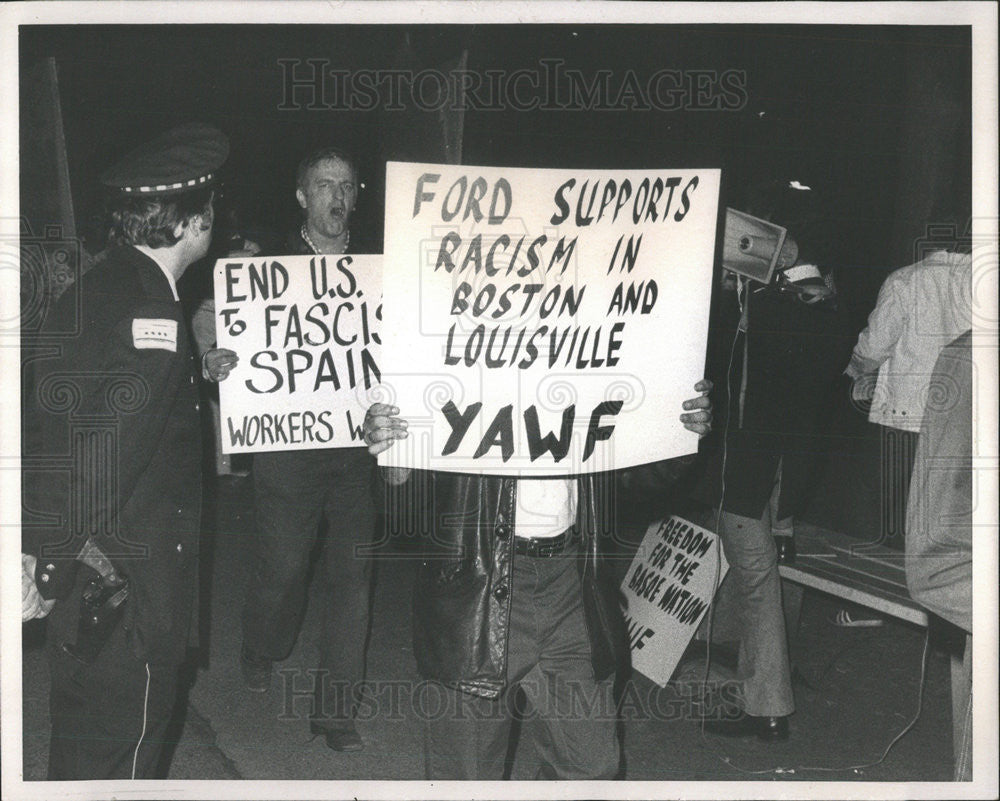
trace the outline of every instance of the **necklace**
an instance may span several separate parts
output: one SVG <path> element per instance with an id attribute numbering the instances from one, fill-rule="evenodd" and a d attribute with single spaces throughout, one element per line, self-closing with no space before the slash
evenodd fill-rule
<path id="1" fill-rule="evenodd" d="M 325 255 L 317 247 L 311 239 L 307 231 L 306 225 L 304 223 L 299 231 L 302 238 L 315 255 Z M 350 232 L 348 228 L 346 232 L 346 236 L 343 249 L 340 253 L 346 253 L 348 249 L 350 241 Z"/>

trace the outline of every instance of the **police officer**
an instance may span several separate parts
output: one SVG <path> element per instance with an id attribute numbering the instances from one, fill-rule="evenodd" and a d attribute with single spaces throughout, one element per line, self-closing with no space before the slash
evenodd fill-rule
<path id="1" fill-rule="evenodd" d="M 84 276 L 77 292 L 66 292 L 50 313 L 43 337 L 59 347 L 57 356 L 38 361 L 27 407 L 25 510 L 22 549 L 23 617 L 49 616 L 48 631 L 51 674 L 49 779 L 154 778 L 177 689 L 178 668 L 188 647 L 196 605 L 198 540 L 201 508 L 201 446 L 196 367 L 175 284 L 187 267 L 205 256 L 212 236 L 215 175 L 228 155 L 228 140 L 220 131 L 200 123 L 174 129 L 133 151 L 101 177 L 111 194 L 111 246 L 105 258 Z"/>

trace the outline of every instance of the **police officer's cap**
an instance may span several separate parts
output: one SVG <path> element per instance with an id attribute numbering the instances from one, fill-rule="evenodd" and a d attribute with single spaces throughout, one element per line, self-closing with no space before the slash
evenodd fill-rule
<path id="1" fill-rule="evenodd" d="M 228 138 L 218 129 L 204 123 L 191 123 L 174 128 L 130 152 L 101 176 L 102 183 L 122 194 L 147 197 L 171 195 L 213 184 L 217 179 L 217 173 L 229 154 Z"/>

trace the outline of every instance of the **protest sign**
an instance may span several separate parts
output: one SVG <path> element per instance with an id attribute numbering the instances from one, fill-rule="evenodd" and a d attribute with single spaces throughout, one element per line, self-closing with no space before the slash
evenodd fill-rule
<path id="1" fill-rule="evenodd" d="M 622 593 L 627 601 L 625 614 L 634 668 L 661 686 L 667 684 L 713 599 L 715 591 L 728 570 L 728 564 L 714 533 L 675 516 L 665 521 L 657 521 L 648 528 L 621 586 Z"/>
<path id="2" fill-rule="evenodd" d="M 716 235 L 720 172 L 714 169 L 599 171 L 496 168 L 390 162 L 387 168 L 385 278 L 384 391 L 410 425 L 410 436 L 380 456 L 380 464 L 464 472 L 538 476 L 576 474 L 621 468 L 695 452 L 698 438 L 680 424 L 681 405 L 703 374 Z"/>
<path id="3" fill-rule="evenodd" d="M 361 424 L 380 382 L 381 255 L 259 257 L 217 260 L 214 273 L 217 345 L 237 352 L 239 363 L 226 380 L 219 384 L 223 453 L 234 453 L 362 446 Z"/>

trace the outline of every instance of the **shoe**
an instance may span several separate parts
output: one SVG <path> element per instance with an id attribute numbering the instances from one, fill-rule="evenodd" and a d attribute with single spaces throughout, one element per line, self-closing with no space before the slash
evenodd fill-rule
<path id="1" fill-rule="evenodd" d="M 245 482 L 247 476 L 234 473 L 229 473 L 225 474 L 221 474 L 216 477 L 216 486 L 221 490 L 234 491 L 242 486 Z"/>
<path id="2" fill-rule="evenodd" d="M 325 737 L 326 745 L 332 750 L 340 752 L 348 752 L 359 751 L 363 749 L 363 742 L 352 720 L 340 723 L 335 727 L 326 726 L 314 720 L 310 720 L 310 731 L 314 738 L 321 735 Z"/>
<path id="3" fill-rule="evenodd" d="M 840 608 L 836 614 L 833 621 L 834 625 L 841 627 L 880 627 L 884 625 L 884 620 L 880 618 L 872 618 L 856 617 L 852 615 L 851 611 L 845 608 Z"/>
<path id="4" fill-rule="evenodd" d="M 706 720 L 704 726 L 706 731 L 720 736 L 733 737 L 755 736 L 760 740 L 768 742 L 783 741 L 789 739 L 789 728 L 787 716 L 757 716 L 741 713 L 738 718 L 725 720 Z"/>
<path id="5" fill-rule="evenodd" d="M 777 554 L 779 564 L 789 565 L 795 562 L 796 553 L 794 537 L 786 536 L 775 536 L 774 538 Z"/>
<path id="6" fill-rule="evenodd" d="M 267 692 L 271 687 L 272 664 L 271 660 L 256 654 L 244 647 L 242 647 L 240 660 L 242 677 L 246 688 L 252 692 L 261 693 Z"/>

